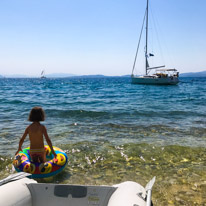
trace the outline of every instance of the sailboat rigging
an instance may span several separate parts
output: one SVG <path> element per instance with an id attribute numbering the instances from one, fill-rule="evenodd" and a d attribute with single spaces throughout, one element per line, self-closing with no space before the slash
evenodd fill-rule
<path id="1" fill-rule="evenodd" d="M 133 84 L 151 84 L 164 85 L 168 85 L 172 84 L 174 85 L 178 83 L 179 81 L 178 76 L 179 78 L 179 72 L 175 69 L 159 69 L 165 67 L 165 65 L 152 67 L 149 66 L 148 58 L 155 55 L 151 54 L 153 53 L 148 53 L 148 28 L 149 20 L 148 22 L 149 16 L 149 0 L 147 0 L 146 11 L 144 17 L 142 26 L 141 30 L 138 44 L 135 56 L 135 58 L 132 70 L 131 80 Z M 145 44 L 145 75 L 143 76 L 136 76 L 134 75 L 134 71 L 136 63 L 138 53 L 143 30 L 145 23 L 146 25 Z M 149 72 L 154 69 L 157 72 L 149 76 Z"/>

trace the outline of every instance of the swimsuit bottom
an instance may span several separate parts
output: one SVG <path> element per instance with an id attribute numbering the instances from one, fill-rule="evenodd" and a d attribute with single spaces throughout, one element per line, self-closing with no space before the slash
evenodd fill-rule
<path id="1" fill-rule="evenodd" d="M 39 148 L 41 149 L 30 149 L 30 155 L 31 159 L 33 162 L 37 162 L 42 163 L 46 161 L 46 156 L 45 149 L 43 148 Z"/>

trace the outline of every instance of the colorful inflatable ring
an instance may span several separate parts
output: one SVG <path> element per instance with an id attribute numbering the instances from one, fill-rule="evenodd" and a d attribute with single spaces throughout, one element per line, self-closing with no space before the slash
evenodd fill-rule
<path id="1" fill-rule="evenodd" d="M 13 164 L 17 172 L 26 172 L 32 174 L 32 178 L 44 178 L 52 176 L 57 174 L 63 170 L 67 163 L 68 159 L 68 158 L 65 152 L 59 148 L 55 147 L 53 147 L 53 148 L 57 155 L 57 158 L 54 158 L 54 156 L 51 151 L 50 147 L 47 145 L 45 145 L 46 159 L 48 160 L 44 163 L 41 163 L 31 162 L 30 153 L 30 149 L 29 147 L 24 149 L 24 150 L 19 152 L 15 157 Z"/>

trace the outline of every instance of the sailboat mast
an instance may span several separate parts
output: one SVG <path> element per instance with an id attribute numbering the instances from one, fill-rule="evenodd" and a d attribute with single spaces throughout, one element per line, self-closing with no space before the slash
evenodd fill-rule
<path id="1" fill-rule="evenodd" d="M 145 56 L 145 72 L 147 76 L 148 72 L 147 74 L 148 63 L 147 58 L 148 58 L 147 54 L 147 50 L 148 36 L 148 8 L 149 0 L 147 0 L 146 15 L 146 41 Z"/>

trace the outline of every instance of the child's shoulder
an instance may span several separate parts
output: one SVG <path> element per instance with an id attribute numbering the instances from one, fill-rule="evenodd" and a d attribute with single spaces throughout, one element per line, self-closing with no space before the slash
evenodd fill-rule
<path id="1" fill-rule="evenodd" d="M 42 127 L 45 127 L 45 125 L 40 123 L 38 124 Z"/>
<path id="2" fill-rule="evenodd" d="M 40 123 L 40 128 L 44 130 L 46 129 L 45 125 L 41 124 Z"/>
<path id="3" fill-rule="evenodd" d="M 45 129 L 46 127 L 42 124 L 38 123 L 37 125 L 35 122 L 31 124 L 26 128 L 26 130 L 35 129 Z"/>

